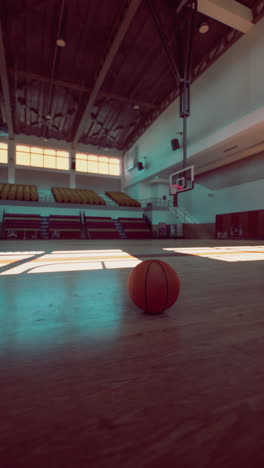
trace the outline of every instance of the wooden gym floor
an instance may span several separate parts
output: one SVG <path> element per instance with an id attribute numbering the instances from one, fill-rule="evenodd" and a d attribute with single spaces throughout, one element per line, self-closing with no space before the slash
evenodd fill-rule
<path id="1" fill-rule="evenodd" d="M 0 241 L 0 464 L 2 468 L 118 468 L 264 468 L 264 375 L 263 366 L 264 342 L 264 242 L 200 240 L 107 241 Z M 160 258 L 171 264 L 178 272 L 181 279 L 181 294 L 176 304 L 164 314 L 154 317 L 144 315 L 130 302 L 125 284 L 132 267 L 145 258 Z"/>

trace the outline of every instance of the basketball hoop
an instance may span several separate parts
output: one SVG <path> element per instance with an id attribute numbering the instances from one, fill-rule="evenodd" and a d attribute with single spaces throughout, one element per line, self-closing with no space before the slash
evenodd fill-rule
<path id="1" fill-rule="evenodd" d="M 173 195 L 177 196 L 178 192 L 179 193 L 183 192 L 194 189 L 194 166 L 188 166 L 188 167 L 180 169 L 169 176 L 170 194 Z"/>
<path id="2" fill-rule="evenodd" d="M 183 190 L 184 187 L 178 184 L 170 184 L 170 194 L 173 195 L 174 195 L 179 191 Z"/>

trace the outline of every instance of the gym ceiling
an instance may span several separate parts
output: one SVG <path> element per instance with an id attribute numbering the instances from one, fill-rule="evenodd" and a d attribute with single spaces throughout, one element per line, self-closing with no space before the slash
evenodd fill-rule
<path id="1" fill-rule="evenodd" d="M 173 72 L 173 66 L 180 67 L 183 62 L 188 14 L 196 7 L 196 1 L 187 0 L 1 0 L 0 23 L 0 66 L 1 82 L 0 105 L 0 124 L 1 134 L 8 134 L 10 138 L 17 134 L 35 135 L 46 141 L 51 138 L 71 142 L 75 147 L 78 143 L 95 145 L 99 148 L 108 148 L 127 151 L 145 130 L 179 94 L 179 85 Z M 198 0 L 194 18 L 191 75 L 191 81 L 195 80 L 230 47 L 253 27 L 264 15 L 264 0 Z"/>

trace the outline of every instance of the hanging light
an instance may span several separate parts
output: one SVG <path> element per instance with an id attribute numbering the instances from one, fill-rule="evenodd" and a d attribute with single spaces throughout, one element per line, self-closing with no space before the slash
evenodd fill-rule
<path id="1" fill-rule="evenodd" d="M 66 43 L 64 39 L 60 37 L 61 38 L 58 38 L 56 42 L 57 46 L 60 46 L 58 47 L 64 48 L 66 45 Z"/>
<path id="2" fill-rule="evenodd" d="M 200 24 L 199 28 L 199 32 L 202 34 L 204 34 L 208 32 L 209 31 L 209 27 L 208 23 L 204 22 Z"/>

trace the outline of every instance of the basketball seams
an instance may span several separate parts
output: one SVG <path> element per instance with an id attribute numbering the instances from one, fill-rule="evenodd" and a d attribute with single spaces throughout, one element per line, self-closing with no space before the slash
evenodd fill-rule
<path id="1" fill-rule="evenodd" d="M 159 260 L 158 262 L 162 270 L 165 277 L 166 285 L 166 296 L 165 305 L 164 309 L 168 308 L 167 307 L 169 294 L 168 289 L 168 282 L 166 273 L 161 262 Z"/>
<path id="2" fill-rule="evenodd" d="M 148 312 L 148 308 L 147 293 L 147 282 L 149 270 L 151 265 L 155 260 L 152 260 L 149 264 L 147 270 L 146 269 L 145 280 L 144 290 L 145 304 L 145 312 Z"/>
<path id="3" fill-rule="evenodd" d="M 135 305 L 145 312 L 155 314 L 162 312 L 173 305 L 179 295 L 180 285 L 180 281 L 176 271 L 167 263 L 157 259 L 153 259 L 149 260 L 146 260 L 135 267 L 129 276 L 128 284 L 128 288 L 130 296 Z"/>

